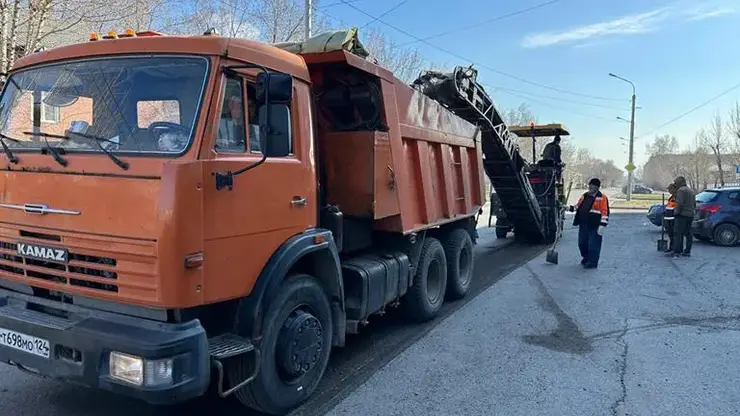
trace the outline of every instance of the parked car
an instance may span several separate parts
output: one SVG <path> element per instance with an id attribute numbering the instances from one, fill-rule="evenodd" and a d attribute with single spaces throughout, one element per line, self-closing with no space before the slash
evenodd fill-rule
<path id="1" fill-rule="evenodd" d="M 642 185 L 633 185 L 633 189 L 632 193 L 635 194 L 652 194 L 653 190 L 652 189 Z M 622 189 L 622 193 L 626 194 L 627 192 L 627 185 L 624 185 Z"/>
<path id="2" fill-rule="evenodd" d="M 697 208 L 694 220 L 692 222 L 692 232 L 695 238 L 700 240 L 711 241 L 720 246 L 733 246 L 740 243 L 740 187 L 727 187 L 721 188 L 709 189 L 696 195 Z"/>
<path id="3" fill-rule="evenodd" d="M 652 224 L 659 227 L 662 226 L 663 219 L 665 210 L 665 205 L 661 203 L 656 203 L 649 208 L 648 212 L 647 217 Z"/>

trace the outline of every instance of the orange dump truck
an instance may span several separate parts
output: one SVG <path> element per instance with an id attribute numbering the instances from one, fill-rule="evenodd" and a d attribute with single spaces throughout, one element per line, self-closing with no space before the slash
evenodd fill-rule
<path id="1" fill-rule="evenodd" d="M 359 55 L 346 50 L 298 54 L 256 42 L 208 35 L 187 37 L 131 32 L 35 53 L 18 61 L 7 77 L 0 102 L 0 159 L 0 360 L 24 370 L 162 404 L 187 400 L 204 394 L 212 384 L 223 398 L 233 393 L 245 405 L 268 413 L 283 414 L 309 398 L 326 369 L 332 347 L 339 347 L 373 315 L 401 305 L 412 320 L 433 319 L 444 299 L 464 297 L 472 280 L 475 218 L 484 201 L 479 129 Z"/>

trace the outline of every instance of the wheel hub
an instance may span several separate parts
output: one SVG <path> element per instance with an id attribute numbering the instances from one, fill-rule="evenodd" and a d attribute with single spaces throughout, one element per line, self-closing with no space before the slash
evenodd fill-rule
<path id="1" fill-rule="evenodd" d="M 279 333 L 276 358 L 279 366 L 289 377 L 298 377 L 310 371 L 317 363 L 323 349 L 323 328 L 320 320 L 310 313 L 302 310 L 297 310 L 287 319 Z"/>

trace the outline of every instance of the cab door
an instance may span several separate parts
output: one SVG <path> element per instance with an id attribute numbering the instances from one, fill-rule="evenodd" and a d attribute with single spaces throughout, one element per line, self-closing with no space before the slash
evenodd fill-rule
<path id="1" fill-rule="evenodd" d="M 285 139 L 290 149 L 289 156 L 276 158 L 268 157 L 261 165 L 233 177 L 233 187 L 217 190 L 215 173 L 239 170 L 262 159 L 260 145 L 255 94 L 256 72 L 243 71 L 236 74 L 223 74 L 218 83 L 219 93 L 213 95 L 209 117 L 211 125 L 206 130 L 199 157 L 204 160 L 202 191 L 204 211 L 204 302 L 211 302 L 249 294 L 260 272 L 273 253 L 290 237 L 316 226 L 317 210 L 316 185 L 312 140 L 309 87 L 304 81 L 294 80 L 292 101 L 286 104 L 290 113 L 290 125 L 282 126 L 290 132 Z"/>

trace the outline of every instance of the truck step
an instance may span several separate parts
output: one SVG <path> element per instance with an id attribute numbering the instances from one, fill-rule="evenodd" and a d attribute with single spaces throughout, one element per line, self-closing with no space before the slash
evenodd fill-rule
<path id="1" fill-rule="evenodd" d="M 254 345 L 248 339 L 232 334 L 224 334 L 209 339 L 209 352 L 212 359 L 217 360 L 222 360 L 250 352 L 255 349 Z"/>
<path id="2" fill-rule="evenodd" d="M 257 376 L 259 372 L 260 352 L 255 347 L 250 340 L 233 334 L 224 334 L 209 339 L 209 350 L 212 364 L 216 368 L 218 377 L 217 382 L 218 395 L 223 398 L 228 396 L 252 382 Z M 230 381 L 235 384 L 228 389 L 226 385 L 226 373 L 223 361 L 232 358 L 245 354 L 250 353 L 254 353 L 252 370 L 247 374 L 242 375 L 243 379 Z M 239 357 L 238 359 L 243 359 L 243 357 Z"/>

